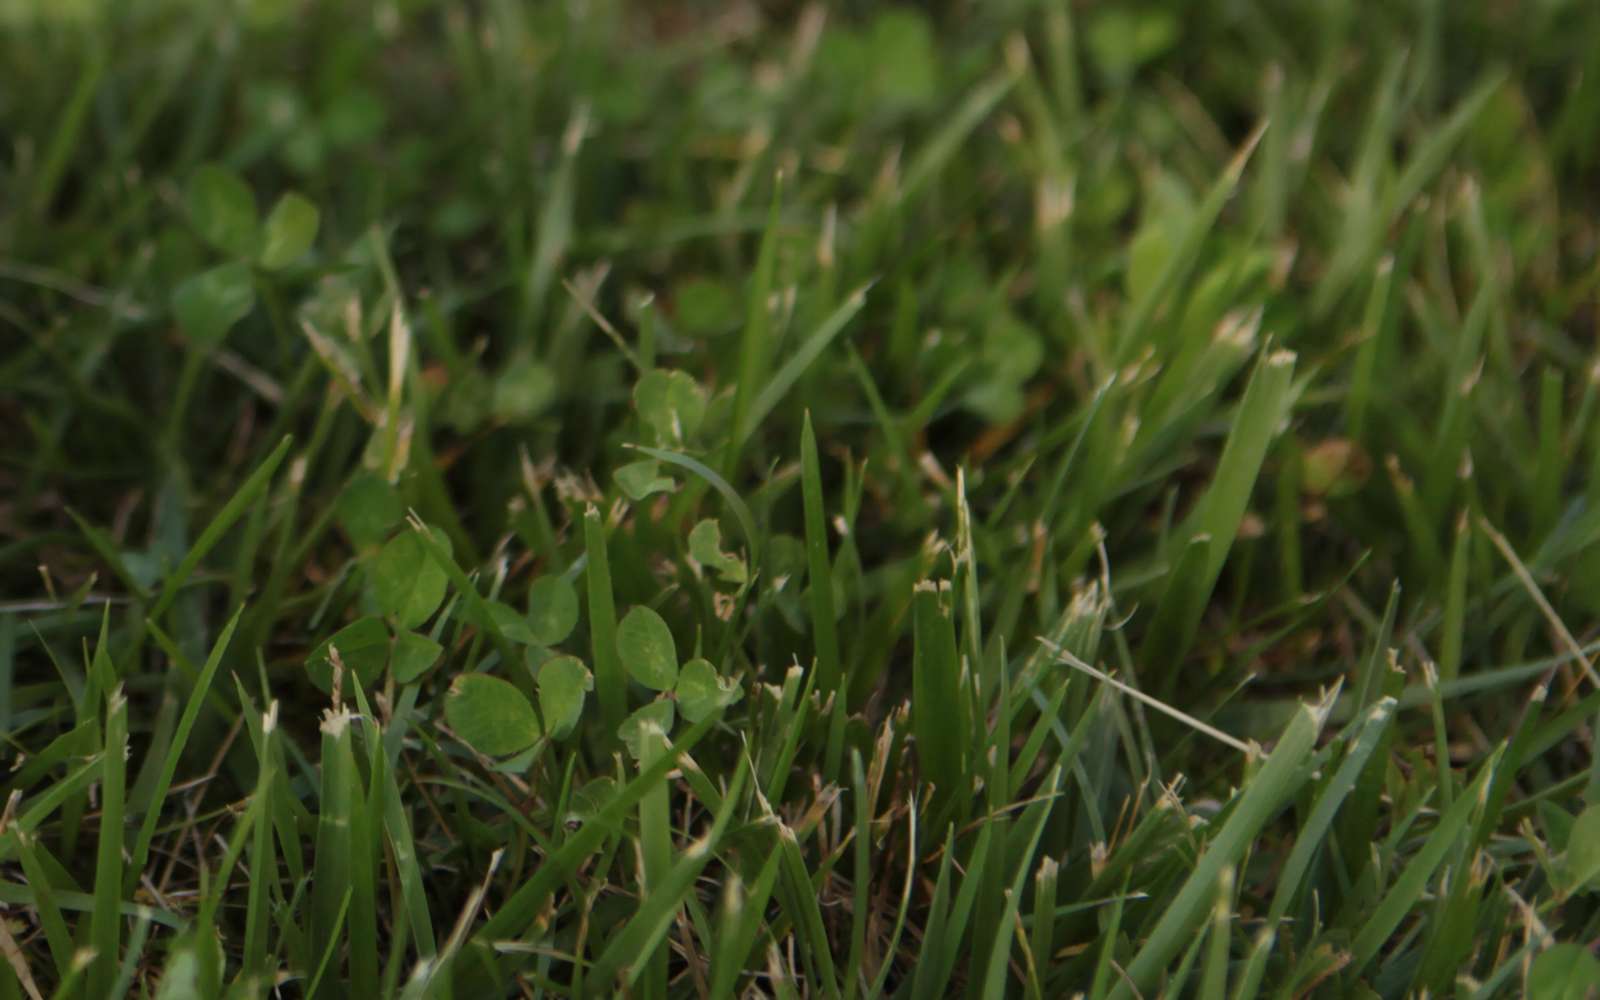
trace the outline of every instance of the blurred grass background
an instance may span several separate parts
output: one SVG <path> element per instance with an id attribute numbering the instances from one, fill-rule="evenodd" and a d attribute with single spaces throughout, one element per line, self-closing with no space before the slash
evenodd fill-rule
<path id="1" fill-rule="evenodd" d="M 1600 7 L 1586 3 L 778 3 L 8 3 L 0 4 L 0 723 L 12 763 L 0 829 L 1 996 L 673 995 L 1583 995 L 1597 985 L 1600 772 L 1592 764 L 1600 438 L 1594 433 L 1600 159 Z"/>

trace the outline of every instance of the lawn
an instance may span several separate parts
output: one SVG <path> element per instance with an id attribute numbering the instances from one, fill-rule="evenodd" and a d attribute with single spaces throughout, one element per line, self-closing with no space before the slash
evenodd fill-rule
<path id="1" fill-rule="evenodd" d="M 870 3 L 385 0 L 0 1 L 0 1000 L 62 998 L 908 997 L 1575 997 L 1600 992 L 1600 673 L 1600 5 L 1583 0 Z"/>

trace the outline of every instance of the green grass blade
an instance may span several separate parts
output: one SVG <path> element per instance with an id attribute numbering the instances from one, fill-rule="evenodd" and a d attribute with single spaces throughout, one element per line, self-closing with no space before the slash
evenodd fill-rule
<path id="1" fill-rule="evenodd" d="M 1210 597 L 1211 584 L 1210 580 L 1212 537 L 1200 532 L 1187 541 L 1168 575 L 1168 582 L 1156 607 L 1155 614 L 1140 650 L 1140 659 L 1147 667 L 1159 671 L 1166 677 L 1168 690 L 1180 681 L 1183 672 L 1178 669 L 1179 662 L 1192 644 Z"/>
<path id="2" fill-rule="evenodd" d="M 910 162 L 894 195 L 898 204 L 906 204 L 914 200 L 921 191 L 955 156 L 974 129 L 985 119 L 1008 93 L 1016 82 L 1015 74 L 1008 72 L 983 82 L 962 101 Z"/>
<path id="3" fill-rule="evenodd" d="M 176 774 L 182 756 L 199 715 L 244 609 L 242 604 L 234 613 L 218 636 L 196 682 L 192 688 L 172 739 L 168 747 L 130 858 L 130 874 L 134 879 L 143 871 L 166 797 Z"/>
<path id="4" fill-rule="evenodd" d="M 802 688 L 800 681 L 801 669 L 792 666 L 785 677 L 784 696 L 780 705 L 780 716 L 774 732 L 782 737 L 776 742 L 770 755 L 763 755 L 763 761 L 770 761 L 764 793 L 769 802 L 781 802 L 807 725 L 812 706 L 811 696 L 816 682 L 815 671 L 806 677 Z"/>
<path id="5" fill-rule="evenodd" d="M 659 783 L 640 799 L 638 810 L 638 851 L 640 862 L 638 883 L 643 896 L 653 902 L 670 902 L 674 911 L 688 888 L 670 882 L 672 844 L 669 787 Z M 666 952 L 658 947 L 630 951 L 618 950 L 617 943 L 629 933 L 626 928 L 606 949 L 594 971 L 596 982 L 611 983 L 621 962 L 627 961 L 630 969 L 624 988 L 630 990 L 637 985 L 641 974 L 649 974 L 637 992 L 646 1000 L 661 1000 L 666 994 L 668 970 Z M 642 771 L 667 751 L 666 734 L 652 723 L 646 723 L 641 735 L 639 764 Z M 629 947 L 638 948 L 651 939 L 659 947 L 655 932 L 666 930 L 664 918 L 669 909 L 643 924 L 629 924 L 636 929 Z M 694 854 L 695 860 L 704 860 L 705 854 Z M 635 917 L 645 914 L 643 908 Z"/>
<path id="6" fill-rule="evenodd" d="M 1236 537 L 1270 442 L 1277 436 L 1293 402 L 1292 383 L 1296 359 L 1294 353 L 1280 350 L 1265 353 L 1251 376 L 1212 481 L 1191 518 L 1190 537 L 1206 534 L 1211 540 L 1210 558 L 1206 570 L 1204 591 L 1212 591 Z"/>
<path id="7" fill-rule="evenodd" d="M 79 995 L 78 990 L 79 981 L 85 978 L 87 971 L 93 966 L 95 955 L 91 948 L 81 948 L 75 957 L 71 968 L 61 980 L 52 996 L 52 1000 L 68 1000 Z"/>
<path id="8" fill-rule="evenodd" d="M 751 403 L 741 431 L 746 439 L 769 415 L 828 346 L 862 309 L 866 302 L 870 283 L 855 290 L 798 345 Z M 735 442 L 740 448 L 745 441 Z"/>
<path id="9" fill-rule="evenodd" d="M 946 935 L 949 920 L 951 873 L 953 868 L 956 840 L 954 828 L 948 832 L 941 852 L 938 873 L 928 905 L 928 913 L 923 929 L 924 954 L 928 959 L 915 963 L 910 995 L 917 1000 L 925 1000 L 938 994 L 938 988 L 936 984 L 937 970 L 944 963 L 940 953 L 931 949 L 947 947 L 950 943 Z"/>
<path id="10" fill-rule="evenodd" d="M 87 973 L 86 990 L 90 996 L 105 996 L 109 994 L 120 959 L 122 884 L 124 840 L 124 802 L 128 732 L 128 707 L 123 691 L 119 688 L 108 693 L 106 704 L 106 731 L 101 782 L 101 813 L 94 886 L 95 906 L 92 918 L 89 940 L 95 951 L 95 958 Z"/>
<path id="11" fill-rule="evenodd" d="M 244 939 L 243 974 L 264 985 L 268 975 L 269 887 L 277 873 L 277 863 L 273 848 L 272 827 L 273 799 L 277 786 L 277 743 L 281 738 L 278 729 L 278 703 L 273 701 L 263 716 L 258 761 L 259 774 L 254 799 L 260 801 L 262 811 L 254 827 L 250 856 L 251 877 L 247 891 Z"/>
<path id="12" fill-rule="evenodd" d="M 0 833 L 0 858 L 10 858 L 16 851 L 16 841 L 19 836 L 32 833 L 53 813 L 65 803 L 83 791 L 105 768 L 104 751 L 100 750 L 91 755 L 81 764 L 62 779 L 49 785 L 43 792 L 31 799 L 28 808 Z"/>
<path id="13" fill-rule="evenodd" d="M 960 883 L 940 933 L 924 943 L 934 972 L 923 987 L 928 991 L 920 995 L 931 997 L 942 995 L 953 976 L 958 959 L 968 951 L 966 936 L 979 894 L 985 887 L 984 878 L 991 855 L 990 849 L 996 825 L 991 822 L 982 824 L 960 879 Z"/>
<path id="14" fill-rule="evenodd" d="M 664 959 L 667 955 L 661 948 L 662 942 L 700 874 L 714 855 L 731 820 L 748 775 L 748 768 L 741 765 L 708 834 L 688 846 L 669 870 L 645 886 L 648 895 L 644 903 L 613 938 L 589 972 L 593 983 L 611 983 L 620 977 L 628 990 L 633 989 L 650 963 L 646 956 L 659 955 Z"/>
<path id="15" fill-rule="evenodd" d="M 1125 903 L 1130 898 L 1125 881 L 1121 890 L 1113 898 L 1111 911 L 1100 925 L 1101 932 L 1094 975 L 1087 995 L 1094 1000 L 1103 1000 L 1108 994 L 1115 974 L 1112 970 L 1114 963 L 1113 953 L 1122 930 Z"/>
<path id="16" fill-rule="evenodd" d="M 838 699 L 829 736 L 824 766 L 825 776 L 837 775 L 842 751 L 846 686 L 843 680 L 837 631 L 835 594 L 820 463 L 810 412 L 804 414 L 800 447 L 808 590 L 813 642 L 817 665 L 819 690 Z"/>
<path id="17" fill-rule="evenodd" d="M 66 104 L 55 117 L 56 126 L 50 142 L 37 168 L 31 195 L 31 208 L 35 217 L 46 217 L 72 160 L 73 154 L 82 142 L 84 127 L 106 71 L 112 66 L 111 51 L 101 40 L 89 42 L 85 66 L 77 76 L 73 91 Z"/>
<path id="18" fill-rule="evenodd" d="M 1185 282 L 1198 261 L 1205 241 L 1237 187 L 1247 165 L 1268 125 L 1262 122 L 1247 138 L 1209 190 L 1201 203 L 1186 221 L 1176 246 L 1171 249 L 1159 273 L 1139 297 L 1125 310 L 1117 335 L 1116 359 L 1119 365 L 1129 363 L 1145 345 L 1159 306 Z"/>
<path id="19" fill-rule="evenodd" d="M 343 936 L 344 920 L 349 908 L 351 897 L 351 890 L 347 888 L 339 901 L 337 908 L 331 912 L 331 922 L 327 925 L 330 932 L 327 938 L 313 936 L 312 943 L 321 946 L 317 965 L 309 978 L 306 995 L 312 997 L 320 996 L 324 978 L 332 966 Z"/>
<path id="20" fill-rule="evenodd" d="M 1276 934 L 1268 927 L 1258 934 L 1240 973 L 1234 990 L 1231 995 L 1232 1000 L 1254 1000 L 1261 995 L 1261 984 L 1266 972 L 1266 967 L 1276 940 Z"/>
<path id="21" fill-rule="evenodd" d="M 1031 977 L 1026 995 L 1035 1000 L 1044 997 L 1044 984 L 1055 956 L 1055 925 L 1060 874 L 1060 865 L 1055 859 L 1047 856 L 1041 860 L 1035 878 L 1035 888 L 1032 903 L 1032 914 L 1028 946 L 1032 960 Z"/>
<path id="22" fill-rule="evenodd" d="M 640 771 L 637 777 L 620 789 L 551 855 L 542 862 L 532 877 L 518 889 L 474 935 L 475 943 L 482 948 L 500 938 L 519 933 L 529 925 L 551 892 L 612 832 L 651 789 L 658 786 L 677 765 L 679 755 L 688 752 L 715 724 L 715 719 L 707 719 L 690 728 L 669 744 L 667 751 Z"/>
<path id="23" fill-rule="evenodd" d="M 108 1000 L 122 1000 L 126 995 L 141 967 L 145 944 L 152 923 L 148 917 L 142 917 L 135 924 L 132 932 L 129 937 L 123 960 L 119 965 L 117 978 L 108 996 Z"/>
<path id="24" fill-rule="evenodd" d="M 349 713 L 329 711 L 322 720 L 321 783 L 313 869 L 311 911 L 311 941 L 315 947 L 327 949 L 315 979 L 320 979 L 346 930 L 346 922 L 355 894 L 351 848 L 351 830 L 359 785 L 351 746 L 353 718 Z M 308 996 L 315 997 L 330 995 L 308 989 Z"/>
<path id="25" fill-rule="evenodd" d="M 743 893 L 736 878 L 729 882 L 712 962 L 711 996 L 732 996 L 746 960 L 763 925 L 762 917 L 780 870 L 781 854 L 772 851 L 767 857 L 748 893 Z"/>
<path id="26" fill-rule="evenodd" d="M 1501 763 L 1504 751 L 1502 746 L 1485 761 L 1473 783 L 1440 818 L 1438 824 L 1402 871 L 1380 903 L 1371 912 L 1364 915 L 1364 924 L 1350 946 L 1350 974 L 1359 974 L 1370 964 L 1398 926 L 1417 906 L 1433 873 L 1467 832 L 1474 812 L 1481 808 L 1483 793 Z"/>
<path id="27" fill-rule="evenodd" d="M 1292 901 L 1307 883 L 1307 876 L 1318 850 L 1344 803 L 1393 720 L 1397 704 L 1390 698 L 1381 698 L 1369 711 L 1359 730 L 1348 745 L 1338 768 L 1319 794 L 1315 804 L 1296 836 L 1294 848 L 1284 863 L 1266 920 L 1268 929 L 1275 929 L 1287 913 Z"/>
<path id="28" fill-rule="evenodd" d="M 911 906 L 916 870 L 914 866 L 907 866 L 900 902 L 893 930 L 884 951 L 885 958 L 865 995 L 868 1000 L 876 1000 L 883 995 L 884 988 L 889 976 L 894 969 L 893 958 L 898 952 Z M 919 841 L 917 835 L 917 801 L 913 799 L 907 812 L 907 848 L 909 857 L 918 857 Z"/>
<path id="29" fill-rule="evenodd" d="M 351 900 L 347 920 L 350 960 L 350 991 L 357 996 L 376 996 L 379 984 L 379 924 L 376 862 L 383 790 L 381 782 L 382 756 L 376 749 L 382 744 L 375 724 L 368 731 L 369 742 L 374 746 L 370 784 L 364 793 L 358 772 L 352 774 L 350 822 L 346 832 L 349 843 L 347 855 L 350 863 Z M 363 699 L 362 716 L 370 720 L 373 716 Z M 362 694 L 358 684 L 355 693 Z"/>
<path id="30" fill-rule="evenodd" d="M 1006 984 L 1009 967 L 1008 957 L 1013 939 L 1017 933 L 1016 919 L 1022 899 L 1024 887 L 1059 786 L 1061 771 L 1058 766 L 1047 778 L 1040 790 L 1040 797 L 1028 810 L 1022 821 L 1022 829 L 1027 831 L 1026 846 L 1017 862 L 1016 872 L 1006 893 L 1004 910 L 989 950 L 981 996 L 986 1000 L 999 1000 L 1008 995 Z"/>
<path id="31" fill-rule="evenodd" d="M 169 608 L 200 562 L 221 539 L 224 534 L 243 513 L 264 494 L 274 474 L 291 447 L 293 438 L 286 436 L 228 500 L 206 526 L 173 572 L 169 574 L 149 614 L 150 618 L 159 620 Z"/>
<path id="32" fill-rule="evenodd" d="M 148 920 L 155 924 L 175 930 L 183 930 L 192 919 L 162 908 L 124 901 L 119 906 L 119 911 L 125 919 Z M 40 906 L 40 895 L 33 886 L 0 880 L 0 902 L 16 906 L 35 907 Z M 92 893 L 52 888 L 51 892 L 59 910 L 66 912 L 93 913 L 96 901 Z M 46 852 L 42 852 L 42 865 L 49 869 L 45 873 L 52 882 L 59 882 L 68 877 L 57 861 Z"/>
<path id="33" fill-rule="evenodd" d="M 866 943 L 870 886 L 870 873 L 872 846 L 871 819 L 872 807 L 865 772 L 859 752 L 852 748 L 851 765 L 853 820 L 853 884 L 850 944 L 845 966 L 847 973 L 843 1000 L 854 1000 L 860 985 L 864 985 L 864 970 L 862 964 Z"/>
<path id="34" fill-rule="evenodd" d="M 17 856 L 32 896 L 31 903 L 38 915 L 58 976 L 65 976 L 70 969 L 74 956 L 73 942 L 50 878 L 38 855 L 44 849 L 31 834 L 25 834 L 17 838 Z"/>
<path id="35" fill-rule="evenodd" d="M 1457 521 L 1449 568 L 1440 638 L 1439 680 L 1445 684 L 1458 680 L 1462 663 L 1466 617 L 1471 532 L 1469 519 L 1464 513 Z"/>
<path id="36" fill-rule="evenodd" d="M 947 803 L 963 792 L 966 754 L 964 745 L 969 728 L 963 711 L 962 670 L 955 640 L 953 620 L 943 605 L 941 589 L 930 580 L 919 583 L 913 598 L 914 628 L 912 719 L 922 776 L 936 786 L 935 803 Z"/>
<path id="37" fill-rule="evenodd" d="M 1228 964 L 1232 926 L 1232 896 L 1235 870 L 1226 866 L 1219 877 L 1210 925 L 1207 932 L 1207 941 L 1198 994 L 1199 1000 L 1225 1000 L 1228 980 Z"/>
<path id="38" fill-rule="evenodd" d="M 434 957 L 438 949 L 429 910 L 423 872 L 406 807 L 392 765 L 383 768 L 383 778 L 386 783 L 382 797 L 384 834 L 388 841 L 396 876 L 399 880 L 403 907 L 419 957 L 426 960 Z"/>
<path id="39" fill-rule="evenodd" d="M 616 646 L 616 615 L 604 524 L 599 511 L 591 505 L 584 516 L 585 548 L 588 558 L 585 574 L 587 582 L 589 627 L 597 697 L 601 707 L 605 733 L 614 733 L 627 714 L 627 679 Z"/>
<path id="40" fill-rule="evenodd" d="M 724 453 L 722 471 L 728 478 L 732 476 L 751 423 L 749 416 L 756 387 L 767 383 L 766 373 L 773 348 L 771 330 L 771 301 L 775 277 L 783 180 L 781 173 L 774 180 L 774 187 L 766 226 L 751 279 L 746 306 L 746 319 L 740 342 L 729 437 Z"/>
<path id="41" fill-rule="evenodd" d="M 1388 201 L 1390 205 L 1398 207 L 1412 203 L 1443 168 L 1453 148 L 1460 142 L 1474 122 L 1505 82 L 1505 70 L 1495 70 L 1488 73 L 1456 106 L 1438 127 L 1417 145 L 1395 182 Z"/>
<path id="42" fill-rule="evenodd" d="M 537 239 L 523 287 L 521 328 L 525 337 L 532 334 L 545 316 L 548 293 L 554 277 L 572 242 L 574 190 L 577 157 L 587 128 L 588 114 L 587 107 L 581 105 L 573 110 L 565 132 L 561 138 L 560 157 L 555 167 L 537 219 Z"/>
<path id="43" fill-rule="evenodd" d="M 1379 260 L 1375 277 L 1369 291 L 1361 327 L 1361 343 L 1357 350 L 1346 398 L 1346 426 L 1351 437 L 1359 442 L 1364 437 L 1368 415 L 1375 392 L 1378 359 L 1383 355 L 1386 348 L 1386 333 L 1389 327 L 1386 317 L 1390 309 L 1390 297 L 1395 278 L 1395 261 L 1391 255 Z"/>
<path id="44" fill-rule="evenodd" d="M 109 566 L 120 583 L 141 602 L 149 599 L 149 593 L 134 577 L 128 568 L 114 542 L 102 531 L 90 523 L 74 509 L 67 507 L 66 512 L 102 561 Z"/>
<path id="45" fill-rule="evenodd" d="M 807 966 L 814 974 L 812 988 L 817 996 L 839 998 L 838 980 L 833 958 L 831 943 L 824 924 L 815 886 L 809 873 L 797 838 L 789 826 L 779 821 L 777 829 L 777 852 L 780 857 L 780 879 L 778 889 L 785 908 L 795 925 L 796 936 Z"/>
<path id="46" fill-rule="evenodd" d="M 1174 896 L 1128 966 L 1128 979 L 1118 983 L 1110 994 L 1121 999 L 1132 995 L 1132 987 L 1148 993 L 1161 973 L 1202 922 L 1205 908 L 1225 867 L 1237 867 L 1257 833 L 1275 815 L 1308 777 L 1304 767 L 1314 749 L 1315 741 L 1332 703 L 1331 697 L 1318 706 L 1302 706 L 1265 762 L 1243 789 L 1226 822 L 1208 844 L 1179 891 Z"/>

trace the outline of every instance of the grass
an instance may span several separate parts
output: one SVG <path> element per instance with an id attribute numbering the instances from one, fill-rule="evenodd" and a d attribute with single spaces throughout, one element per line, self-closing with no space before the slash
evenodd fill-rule
<path id="1" fill-rule="evenodd" d="M 938 997 L 1585 996 L 1600 991 L 1600 771 L 1593 754 L 1600 624 L 1600 227 L 1600 9 L 1592 4 L 1003 3 L 907 5 L 390 2 L 383 4 L 0 4 L 0 735 L 0 998 Z"/>

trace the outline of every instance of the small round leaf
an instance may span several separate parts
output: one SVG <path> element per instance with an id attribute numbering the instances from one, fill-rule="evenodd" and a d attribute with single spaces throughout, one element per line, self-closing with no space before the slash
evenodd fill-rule
<path id="1" fill-rule="evenodd" d="M 534 632 L 530 629 L 528 619 L 514 608 L 506 603 L 494 600 L 485 601 L 492 627 L 502 636 L 510 641 L 525 645 L 537 644 L 538 640 Z"/>
<path id="2" fill-rule="evenodd" d="M 671 690 L 677 678 L 678 664 L 674 640 L 669 627 L 659 614 L 647 607 L 635 606 L 618 624 L 616 639 L 618 652 L 629 674 L 642 685 L 656 691 Z"/>
<path id="3" fill-rule="evenodd" d="M 191 177 L 186 192 L 186 203 L 190 218 L 200 235 L 219 250 L 244 259 L 254 256 L 258 238 L 258 219 L 256 202 L 252 190 L 236 173 L 214 164 L 199 166 Z"/>
<path id="4" fill-rule="evenodd" d="M 319 689 L 328 692 L 332 690 L 333 652 L 335 649 L 348 678 L 352 673 L 364 688 L 369 688 L 378 680 L 389 658 L 390 635 L 382 620 L 375 617 L 366 617 L 347 625 L 317 647 L 305 662 L 310 678 Z"/>
<path id="5" fill-rule="evenodd" d="M 249 314 L 255 303 L 253 278 L 247 264 L 236 262 L 219 266 L 187 278 L 174 289 L 171 302 L 174 318 L 186 334 L 195 341 L 210 344 L 220 342 L 232 326 Z"/>
<path id="6" fill-rule="evenodd" d="M 285 194 L 278 200 L 266 221 L 263 243 L 258 262 L 264 269 L 275 270 L 288 266 L 307 252 L 313 244 L 319 228 L 320 214 L 316 205 L 299 193 L 291 191 Z"/>
<path id="7" fill-rule="evenodd" d="M 338 519 L 352 542 L 360 549 L 381 543 L 391 528 L 400 521 L 404 513 L 403 505 L 395 488 L 381 477 L 370 473 L 362 473 L 353 478 L 341 494 L 336 507 Z"/>
<path id="8" fill-rule="evenodd" d="M 468 673 L 454 679 L 445 702 L 445 717 L 455 733 L 480 753 L 491 756 L 508 756 L 531 746 L 541 735 L 538 720 L 527 698 L 514 686 L 505 680 L 482 673 Z"/>
<path id="9" fill-rule="evenodd" d="M 683 665 L 675 690 L 679 710 L 688 723 L 697 723 L 717 713 L 723 708 L 736 702 L 742 697 L 742 692 L 735 682 L 721 678 L 711 663 L 703 658 L 696 658 Z"/>
<path id="10" fill-rule="evenodd" d="M 554 737 L 563 737 L 572 731 L 581 717 L 586 693 L 593 689 L 593 678 L 586 666 L 574 656 L 560 656 L 545 662 L 539 669 L 537 681 L 541 712 Z"/>
<path id="11" fill-rule="evenodd" d="M 491 396 L 491 406 L 495 415 L 506 421 L 530 419 L 538 415 L 557 399 L 559 392 L 559 382 L 549 367 L 531 360 L 523 359 L 511 363 L 495 380 Z"/>
<path id="12" fill-rule="evenodd" d="M 448 580 L 444 571 L 433 559 L 423 541 L 415 531 L 405 531 L 386 544 L 368 567 L 375 599 L 384 613 L 393 616 L 402 628 L 412 628 L 424 622 L 437 609 L 445 594 Z M 444 544 L 442 532 L 433 532 L 434 539 Z"/>
<path id="13" fill-rule="evenodd" d="M 706 402 L 703 390 L 690 376 L 682 372 L 654 369 L 641 376 L 633 392 L 634 402 L 642 418 L 663 441 L 679 442 L 694 436 L 705 416 Z"/>
<path id="14" fill-rule="evenodd" d="M 441 645 L 425 635 L 409 631 L 402 631 L 395 639 L 391 662 L 391 670 L 398 683 L 409 683 L 418 679 L 437 662 L 444 649 Z"/>
<path id="15" fill-rule="evenodd" d="M 656 492 L 670 492 L 675 486 L 674 480 L 666 476 L 659 475 L 659 463 L 654 460 L 645 460 L 627 464 L 618 468 L 613 476 L 626 496 L 637 503 Z"/>
<path id="16" fill-rule="evenodd" d="M 653 735 L 664 737 L 670 732 L 675 718 L 674 704 L 671 700 L 663 699 L 649 703 L 633 713 L 619 726 L 618 735 L 635 761 L 642 761 L 646 756 L 646 749 L 654 750 L 647 741 Z"/>
<path id="17" fill-rule="evenodd" d="M 575 789 L 571 797 L 568 810 L 562 819 L 570 830 L 575 830 L 587 823 L 603 823 L 609 829 L 621 835 L 621 828 L 614 818 L 616 814 L 607 814 L 606 809 L 613 801 L 616 795 L 616 781 L 608 777 L 599 777 Z"/>
<path id="18" fill-rule="evenodd" d="M 529 608 L 528 622 L 537 643 L 548 646 L 559 643 L 568 637 L 576 626 L 579 615 L 579 603 L 577 593 L 572 583 L 561 576 L 545 576 L 535 580 L 530 587 L 528 600 Z"/>
<path id="19" fill-rule="evenodd" d="M 743 560 L 734 555 L 723 552 L 720 527 L 716 519 L 706 519 L 699 522 L 691 531 L 689 538 L 690 553 L 696 561 L 709 568 L 715 570 L 729 583 L 742 584 L 748 580 L 748 574 Z"/>

